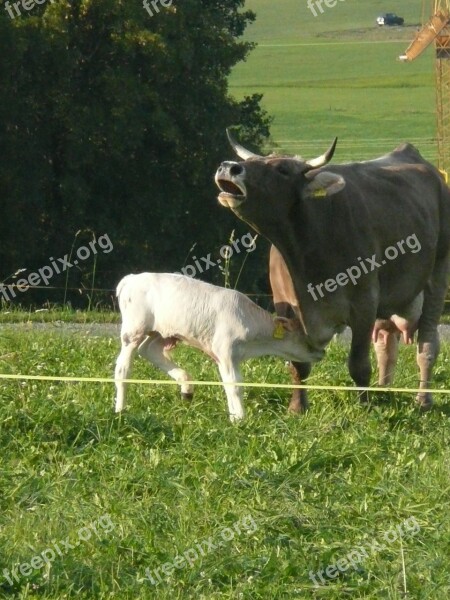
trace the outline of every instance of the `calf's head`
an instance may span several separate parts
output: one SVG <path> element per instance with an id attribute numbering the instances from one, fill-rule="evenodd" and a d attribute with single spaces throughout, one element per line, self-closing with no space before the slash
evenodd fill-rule
<path id="1" fill-rule="evenodd" d="M 280 340 L 280 344 L 283 348 L 283 353 L 288 359 L 300 362 L 315 362 L 320 361 L 323 357 L 325 352 L 323 348 L 313 346 L 305 333 L 303 326 L 298 319 L 294 319 L 276 316 L 274 319 L 274 324 L 273 339 Z"/>

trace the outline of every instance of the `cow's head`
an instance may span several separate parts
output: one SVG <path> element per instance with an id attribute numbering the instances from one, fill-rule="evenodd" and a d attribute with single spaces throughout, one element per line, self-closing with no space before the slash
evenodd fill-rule
<path id="1" fill-rule="evenodd" d="M 296 157 L 279 157 L 272 155 L 265 157 L 254 154 L 239 144 L 227 129 L 227 134 L 231 145 L 235 152 L 242 160 L 241 162 L 225 161 L 219 167 L 215 176 L 216 183 L 221 191 L 218 198 L 222 205 L 231 209 L 239 218 L 250 223 L 258 230 L 260 224 L 276 221 L 283 216 L 288 216 L 293 206 L 303 199 L 311 199 L 311 201 L 335 194 L 344 188 L 346 182 L 342 176 L 320 168 L 327 164 L 332 158 L 337 142 L 337 138 L 323 155 L 307 161 Z"/>

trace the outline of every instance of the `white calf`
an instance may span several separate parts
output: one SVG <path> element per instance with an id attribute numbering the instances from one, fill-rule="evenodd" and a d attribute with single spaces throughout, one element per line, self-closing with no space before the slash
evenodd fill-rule
<path id="1" fill-rule="evenodd" d="M 121 336 L 122 348 L 116 363 L 115 375 L 117 392 L 115 408 L 116 412 L 121 411 L 125 404 L 126 387 L 122 380 L 129 378 L 133 356 L 137 352 L 181 384 L 182 397 L 193 398 L 193 387 L 183 382 L 191 380 L 187 372 L 176 365 L 170 358 L 169 352 L 180 340 L 205 352 L 217 362 L 223 383 L 238 383 L 242 381 L 239 364 L 248 358 L 266 355 L 276 355 L 290 361 L 308 362 L 320 360 L 324 352 L 308 347 L 302 328 L 297 321 L 278 317 L 274 318 L 242 294 L 236 291 L 219 287 L 181 275 L 160 273 L 144 273 L 136 275 L 129 275 L 120 280 L 117 291 L 122 318 Z M 242 388 L 234 385 L 224 385 L 231 420 L 243 419 Z"/>

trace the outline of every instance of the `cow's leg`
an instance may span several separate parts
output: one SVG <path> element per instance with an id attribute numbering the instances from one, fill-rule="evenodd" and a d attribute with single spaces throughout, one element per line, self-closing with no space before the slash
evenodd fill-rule
<path id="1" fill-rule="evenodd" d="M 181 387 L 181 396 L 186 399 L 192 399 L 194 391 L 193 386 L 184 382 L 191 380 L 189 374 L 170 359 L 167 347 L 167 341 L 159 335 L 147 338 L 139 348 L 138 352 L 143 357 L 167 374 L 173 379 L 179 383 Z"/>
<path id="2" fill-rule="evenodd" d="M 225 385 L 224 388 L 226 393 L 230 418 L 231 421 L 237 421 L 242 419 L 245 415 L 244 407 L 242 402 L 243 392 L 242 388 L 234 385 Z M 242 382 L 242 375 L 238 364 L 234 364 L 233 361 L 219 361 L 218 366 L 223 383 L 235 382 L 237 383 Z"/>
<path id="3" fill-rule="evenodd" d="M 386 386 L 392 384 L 398 356 L 398 345 L 400 334 L 394 331 L 378 330 L 376 341 L 374 341 L 374 345 L 377 358 L 378 370 L 378 384 L 381 386 Z"/>
<path id="4" fill-rule="evenodd" d="M 424 291 L 424 299 L 422 313 L 419 321 L 418 332 L 417 357 L 417 362 L 420 372 L 420 378 L 419 389 L 423 390 L 430 387 L 433 367 L 439 352 L 440 346 L 437 328 L 444 304 L 448 284 L 449 256 L 437 262 L 429 282 Z M 430 409 L 433 402 L 431 393 L 427 392 L 419 392 L 416 398 L 417 403 L 421 409 L 426 410 Z"/>
<path id="5" fill-rule="evenodd" d="M 142 337 L 137 337 L 132 339 L 128 336 L 123 336 L 121 351 L 116 361 L 115 374 L 116 395 L 115 408 L 115 412 L 119 412 L 123 410 L 126 400 L 126 384 L 122 380 L 128 378 L 131 372 L 131 369 L 133 358 L 139 346 L 142 341 Z"/>
<path id="6" fill-rule="evenodd" d="M 352 330 L 352 338 L 348 363 L 349 371 L 352 378 L 358 387 L 368 387 L 370 382 L 371 372 L 370 356 L 369 355 L 373 322 L 362 325 L 361 322 L 354 326 L 350 325 Z M 360 391 L 359 396 L 361 402 L 369 402 L 369 395 L 367 391 Z"/>
<path id="7" fill-rule="evenodd" d="M 436 329 L 435 333 L 429 332 L 421 338 L 419 331 L 419 339 L 417 347 L 417 362 L 420 372 L 420 378 L 419 389 L 427 389 L 430 385 L 432 373 L 432 369 L 439 352 L 439 337 Z M 419 406 L 423 410 L 429 410 L 433 402 L 431 392 L 419 392 L 416 397 L 416 400 Z"/>
<path id="8" fill-rule="evenodd" d="M 292 395 L 288 409 L 291 413 L 302 413 L 306 411 L 309 406 L 306 389 L 294 389 Z M 301 385 L 311 372 L 312 364 L 310 363 L 290 362 L 290 370 L 293 383 L 296 384 Z"/>
<path id="9" fill-rule="evenodd" d="M 288 411 L 294 413 L 305 413 L 309 406 L 307 390 L 305 389 L 294 389 L 292 393 L 291 399 L 288 407 Z M 300 385 L 305 382 L 311 371 L 312 367 L 312 363 L 304 363 L 293 361 L 289 364 L 292 382 L 297 385 Z M 292 306 L 286 302 L 275 302 L 275 308 L 277 316 L 288 318 L 295 318 L 296 316 Z M 271 247 L 271 256 L 277 252 L 274 246 Z M 272 288 L 274 288 L 274 284 L 272 281 Z"/>

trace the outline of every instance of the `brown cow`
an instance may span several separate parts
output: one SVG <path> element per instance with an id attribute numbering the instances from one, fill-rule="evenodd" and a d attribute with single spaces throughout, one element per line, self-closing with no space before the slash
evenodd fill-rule
<path id="1" fill-rule="evenodd" d="M 391 383 L 399 330 L 410 340 L 415 328 L 419 328 L 417 361 L 420 371 L 420 389 L 429 388 L 433 366 L 439 351 L 438 324 L 447 288 L 450 257 L 450 192 L 438 171 L 410 144 L 404 144 L 385 156 L 369 161 L 324 167 L 334 153 L 336 140 L 325 154 L 313 160 L 275 156 L 261 157 L 249 152 L 229 136 L 234 150 L 244 161 L 222 163 L 216 172 L 216 182 L 221 191 L 218 201 L 272 242 L 279 252 L 278 268 L 271 268 L 271 277 L 277 309 L 282 315 L 290 307 L 303 324 L 310 346 L 319 349 L 324 348 L 336 332 L 348 325 L 352 331 L 349 365 L 350 375 L 358 386 L 366 387 L 370 384 L 371 370 L 369 355 L 371 339 L 375 335 L 381 384 Z M 310 363 L 293 364 L 295 376 L 299 382 L 309 375 Z M 424 410 L 432 405 L 431 394 L 422 390 L 416 398 Z M 306 394 L 302 393 L 290 404 L 296 410 L 306 407 Z M 272 260 L 276 260 L 277 250 L 272 249 Z"/>
<path id="2" fill-rule="evenodd" d="M 420 294 L 410 308 L 409 314 L 403 317 L 394 314 L 388 319 L 377 319 L 372 334 L 372 339 L 377 357 L 378 369 L 378 384 L 386 386 L 392 384 L 398 353 L 398 342 L 401 335 L 405 344 L 412 344 L 418 325 L 423 303 L 423 294 Z M 299 314 L 298 302 L 295 297 L 294 287 L 285 262 L 279 251 L 272 245 L 270 250 L 269 267 L 269 274 L 275 308 L 277 315 L 290 318 Z M 289 407 L 290 412 L 305 412 L 308 407 L 307 390 L 303 389 L 294 389 Z M 291 369 L 292 380 L 296 384 L 302 384 L 311 371 L 311 363 L 305 363 L 291 362 Z"/>

